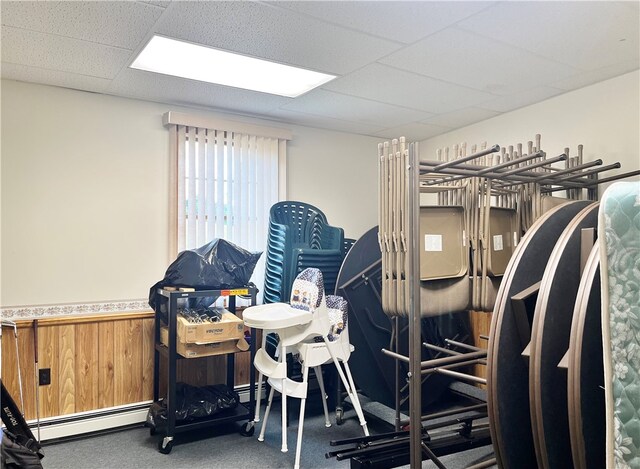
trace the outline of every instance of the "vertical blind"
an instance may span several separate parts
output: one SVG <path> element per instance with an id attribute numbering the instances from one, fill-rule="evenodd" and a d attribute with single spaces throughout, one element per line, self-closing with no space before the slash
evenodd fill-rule
<path id="1" fill-rule="evenodd" d="M 228 130 L 203 128 L 176 124 L 172 129 L 176 155 L 176 205 L 177 227 L 176 252 L 201 246 L 215 238 L 222 238 L 250 251 L 265 251 L 270 207 L 280 199 L 283 192 L 280 181 L 279 167 L 285 159 L 283 155 L 286 147 L 286 139 L 260 136 Z M 264 260 L 266 255 L 262 255 L 251 280 L 262 290 L 264 281 Z"/>

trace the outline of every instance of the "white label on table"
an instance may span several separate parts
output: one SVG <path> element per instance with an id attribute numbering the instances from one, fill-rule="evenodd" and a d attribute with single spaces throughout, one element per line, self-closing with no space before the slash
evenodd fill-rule
<path id="1" fill-rule="evenodd" d="M 503 239 L 502 235 L 494 235 L 493 238 L 493 247 L 494 251 L 500 251 L 504 249 L 503 246 Z"/>
<path id="2" fill-rule="evenodd" d="M 430 252 L 438 252 L 442 251 L 442 235 L 430 234 L 425 234 L 425 251 Z"/>

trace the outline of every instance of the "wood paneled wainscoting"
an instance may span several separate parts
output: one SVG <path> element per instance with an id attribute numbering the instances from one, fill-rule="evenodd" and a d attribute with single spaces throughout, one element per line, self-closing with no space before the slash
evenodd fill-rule
<path id="1" fill-rule="evenodd" d="M 51 384 L 39 386 L 40 418 L 54 417 L 149 401 L 153 399 L 153 383 L 154 317 L 153 312 L 126 312 L 83 316 L 38 319 L 38 365 L 41 370 L 47 368 L 51 370 Z M 33 320 L 18 320 L 18 345 L 24 402 L 24 413 L 27 420 L 36 419 L 36 399 Z M 204 358 L 179 360 L 177 375 L 178 380 L 196 385 L 224 383 L 226 358 L 222 355 Z M 14 332 L 12 328 L 4 327 L 2 338 L 2 381 L 20 407 L 20 392 Z M 236 385 L 248 383 L 249 352 L 236 354 Z M 161 354 L 160 377 L 164 375 L 164 364 Z M 161 393 L 165 387 L 161 378 Z"/>

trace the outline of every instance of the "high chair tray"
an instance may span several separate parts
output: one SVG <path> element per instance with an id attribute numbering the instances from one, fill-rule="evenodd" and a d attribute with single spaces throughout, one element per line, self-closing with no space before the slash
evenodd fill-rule
<path id="1" fill-rule="evenodd" d="M 273 303 L 250 307 L 244 310 L 243 315 L 243 319 L 246 325 L 252 328 L 261 329 L 275 330 L 309 323 L 312 318 L 312 313 L 302 310 L 293 308 L 289 305 L 284 303 Z"/>

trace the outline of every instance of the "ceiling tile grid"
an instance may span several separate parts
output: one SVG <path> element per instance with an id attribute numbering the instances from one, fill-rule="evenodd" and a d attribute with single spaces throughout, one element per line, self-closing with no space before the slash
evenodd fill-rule
<path id="1" fill-rule="evenodd" d="M 469 106 L 473 106 L 494 99 L 495 95 L 431 78 L 378 63 L 374 63 L 352 73 L 328 83 L 323 87 L 325 89 L 386 103 L 438 114 L 451 111 Z"/>
<path id="2" fill-rule="evenodd" d="M 567 1 L 537 2 L 503 2 L 459 23 L 458 27 L 505 43 L 581 70 L 592 70 L 611 65 L 625 60 L 630 56 L 637 55 L 640 47 L 638 29 L 638 16 L 630 13 L 624 2 L 608 1 L 575 2 Z"/>
<path id="3" fill-rule="evenodd" d="M 413 139 L 423 139 L 634 70 L 640 66 L 640 2 L 474 2 L 402 1 L 322 2 L 316 1 L 250 2 L 142 0 L 130 1 L 21 2 L 2 0 L 2 77 L 153 101 L 235 113 L 321 128 L 387 138 L 403 134 Z M 294 99 L 134 70 L 128 66 L 154 33 L 339 76 L 336 80 Z"/>
<path id="4" fill-rule="evenodd" d="M 3 62 L 74 73 L 102 78 L 114 78 L 121 69 L 128 63 L 131 52 L 127 50 L 66 37 L 11 27 L 3 25 L 1 53 Z"/>
<path id="5" fill-rule="evenodd" d="M 7 79 L 37 83 L 44 83 L 55 86 L 67 88 L 95 92 L 106 92 L 112 80 L 108 79 L 60 71 L 9 63 L 2 63 L 2 77 Z"/>
<path id="6" fill-rule="evenodd" d="M 564 90 L 545 86 L 541 86 L 510 95 L 501 96 L 491 101 L 482 104 L 481 108 L 499 112 L 506 112 L 535 103 L 542 101 L 559 94 L 564 93 Z"/>
<path id="7" fill-rule="evenodd" d="M 493 110 L 471 107 L 466 107 L 466 108 L 455 111 L 442 114 L 426 119 L 423 123 L 452 128 L 458 128 L 497 116 L 500 112 Z"/>
<path id="8" fill-rule="evenodd" d="M 138 0 L 139 3 L 143 3 L 165 8 L 170 4 L 171 0 Z"/>
<path id="9" fill-rule="evenodd" d="M 376 136 L 387 139 L 390 138 L 396 138 L 400 136 L 403 136 L 412 141 L 418 141 L 430 138 L 437 135 L 450 131 L 452 128 L 416 122 L 405 125 L 396 127 L 388 128 L 374 134 Z"/>
<path id="10" fill-rule="evenodd" d="M 186 8 L 183 2 L 172 2 L 158 23 L 156 32 L 163 35 L 270 60 L 326 73 L 342 75 L 355 70 L 399 48 L 397 43 L 356 32 L 286 10 L 251 2 L 190 2 Z"/>
<path id="11" fill-rule="evenodd" d="M 494 94 L 511 94 L 562 79 L 575 74 L 576 70 L 568 66 L 542 58 L 529 52 L 502 43 L 493 39 L 452 27 L 439 32 L 384 58 L 380 62 L 434 78 Z"/>
<path id="12" fill-rule="evenodd" d="M 109 93 L 121 96 L 135 97 L 158 102 L 167 102 L 180 105 L 213 108 L 238 113 L 244 113 L 252 115 L 260 115 L 275 109 L 291 100 L 290 98 L 252 91 L 244 90 L 185 79 L 177 79 L 173 77 L 127 68 L 120 73 L 112 82 L 108 89 Z"/>
<path id="13" fill-rule="evenodd" d="M 2 24 L 19 28 L 118 47 L 132 50 L 136 48 L 161 15 L 164 10 L 151 4 L 127 1 L 104 1 L 94 2 L 72 1 L 47 1 L 43 2 L 25 1 L 2 1 Z"/>
<path id="14" fill-rule="evenodd" d="M 590 71 L 584 71 L 560 81 L 551 83 L 552 87 L 568 91 L 590 85 L 628 73 L 638 69 L 640 66 L 640 56 L 636 59 L 618 63 L 614 65 L 605 67 Z"/>
<path id="15" fill-rule="evenodd" d="M 372 35 L 399 42 L 409 44 L 445 28 L 490 6 L 496 2 L 468 1 L 431 1 L 427 2 L 409 1 L 391 1 L 333 2 L 329 8 L 326 1 L 276 1 L 269 4 L 321 19 L 327 22 Z"/>
<path id="16" fill-rule="evenodd" d="M 299 125 L 327 129 L 350 133 L 370 135 L 383 130 L 384 126 L 363 123 L 330 118 L 311 114 L 282 109 L 278 109 L 273 111 L 268 112 L 267 116 L 280 122 L 289 123 L 294 123 Z"/>
<path id="17" fill-rule="evenodd" d="M 434 115 L 430 113 L 369 100 L 319 89 L 299 97 L 282 107 L 282 109 L 308 113 L 343 120 L 351 120 L 357 122 L 383 126 L 396 126 L 425 119 Z"/>

